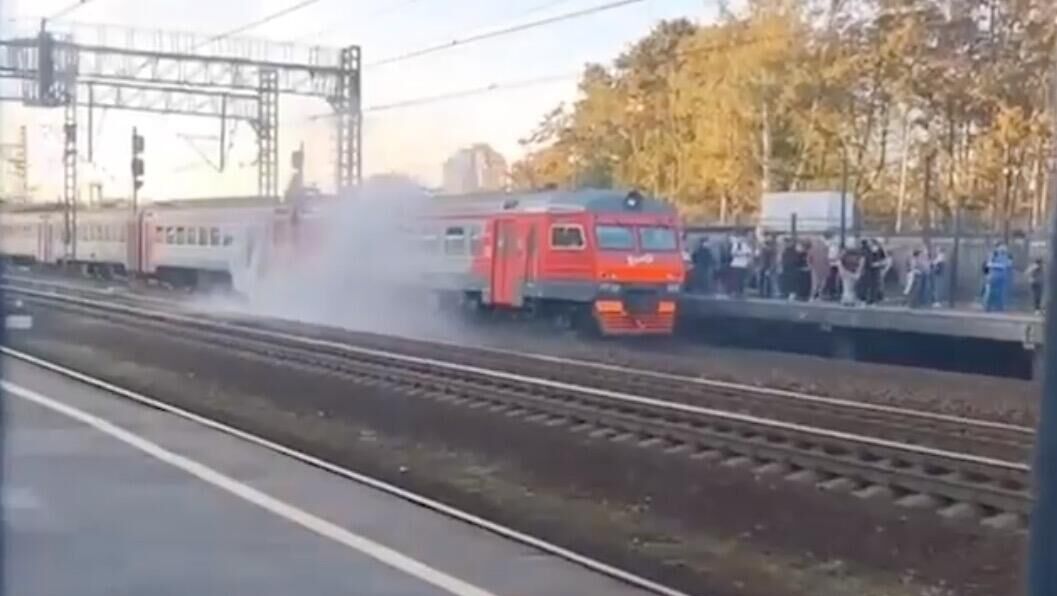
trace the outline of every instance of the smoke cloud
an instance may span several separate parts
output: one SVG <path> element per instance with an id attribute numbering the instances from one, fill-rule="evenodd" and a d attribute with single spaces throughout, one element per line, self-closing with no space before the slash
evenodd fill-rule
<path id="1" fill-rule="evenodd" d="M 272 263 L 285 256 L 268 252 L 267 243 L 246 239 L 252 246 L 247 269 L 234 271 L 233 282 L 242 296 L 235 308 L 245 314 L 273 317 L 380 333 L 410 336 L 449 336 L 461 327 L 453 317 L 443 315 L 436 309 L 433 296 L 425 288 L 424 278 L 430 257 L 418 244 L 424 229 L 422 220 L 431 197 L 417 185 L 398 179 L 384 179 L 368 182 L 352 196 L 339 198 L 308 218 L 313 221 L 302 230 L 311 230 L 310 236 L 300 240 L 301 249 L 277 266 L 262 267 L 262 259 Z"/>

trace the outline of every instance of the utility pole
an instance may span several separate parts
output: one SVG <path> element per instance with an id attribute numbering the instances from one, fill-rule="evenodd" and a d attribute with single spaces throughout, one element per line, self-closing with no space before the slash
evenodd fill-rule
<path id="1" fill-rule="evenodd" d="M 1057 317 L 1052 316 L 1057 310 L 1057 267 L 1057 215 L 1057 51 L 1055 51 L 1054 62 L 1051 68 L 1051 84 L 1049 96 L 1049 110 L 1053 132 L 1048 163 L 1049 199 L 1049 257 L 1046 263 L 1046 308 L 1045 335 L 1043 339 L 1043 386 L 1040 417 L 1033 470 L 1037 494 L 1031 529 L 1029 571 L 1029 596 L 1049 596 L 1057 592 L 1057 575 L 1053 571 L 1057 566 Z"/>
<path id="2" fill-rule="evenodd" d="M 840 207 L 841 211 L 840 216 L 840 246 L 842 250 L 846 247 L 847 225 L 847 196 L 849 180 L 849 169 L 847 147 L 842 144 L 842 173 L 841 192 Z"/>
<path id="3" fill-rule="evenodd" d="M 925 171 L 924 188 L 922 196 L 921 213 L 920 223 L 922 239 L 927 251 L 931 254 L 931 203 L 932 183 L 933 167 L 935 156 L 935 150 L 929 147 L 925 162 Z"/>
<path id="4" fill-rule="evenodd" d="M 144 138 L 138 134 L 137 129 L 133 126 L 132 133 L 132 155 L 131 162 L 132 184 L 132 196 L 131 207 L 134 214 L 138 209 L 138 192 L 143 185 L 144 163 L 142 156 L 145 147 Z"/>

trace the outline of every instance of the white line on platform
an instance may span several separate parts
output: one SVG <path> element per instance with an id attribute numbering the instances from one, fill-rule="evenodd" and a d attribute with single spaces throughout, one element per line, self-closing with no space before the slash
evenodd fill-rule
<path id="1" fill-rule="evenodd" d="M 0 353 L 10 357 L 136 403 L 175 415 L 181 418 L 315 467 L 462 522 L 557 557 L 635 587 L 664 596 L 689 596 L 684 592 L 676 590 L 535 537 L 377 479 L 337 465 L 322 459 L 162 401 L 118 386 L 83 373 L 5 346 L 0 346 Z"/>
<path id="2" fill-rule="evenodd" d="M 492 593 L 440 571 L 390 548 L 363 537 L 240 482 L 188 457 L 175 453 L 104 419 L 7 381 L 0 381 L 0 385 L 8 393 L 49 409 L 90 426 L 161 461 L 186 472 L 214 486 L 329 539 L 377 560 L 406 574 L 458 596 L 495 596 Z"/>

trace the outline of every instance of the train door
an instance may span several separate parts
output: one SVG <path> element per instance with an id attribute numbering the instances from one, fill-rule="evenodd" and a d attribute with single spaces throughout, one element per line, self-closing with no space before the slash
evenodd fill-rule
<path id="1" fill-rule="evenodd" d="M 538 244 L 537 229 L 538 227 L 536 223 L 532 223 L 528 228 L 526 239 L 526 246 L 524 258 L 524 277 L 525 281 L 530 283 L 535 281 L 537 277 L 538 257 Z"/>
<path id="2" fill-rule="evenodd" d="M 141 246 L 143 239 L 140 233 L 141 227 L 139 224 L 140 218 L 138 214 L 126 221 L 125 226 L 126 274 L 131 275 L 141 269 L 142 248 Z"/>
<path id="3" fill-rule="evenodd" d="M 44 219 L 38 226 L 38 241 L 37 254 L 39 262 L 44 263 L 49 263 L 52 259 L 52 224 Z"/>
<path id="4" fill-rule="evenodd" d="M 516 220 L 510 219 L 501 219 L 496 222 L 496 232 L 494 236 L 493 265 L 491 295 L 493 304 L 512 306 L 522 306 L 521 286 L 525 270 L 525 261 L 524 248 L 518 234 L 518 228 Z"/>
<path id="5" fill-rule="evenodd" d="M 150 214 L 141 213 L 134 219 L 134 224 L 137 228 L 134 234 L 138 239 L 138 262 L 135 267 L 138 273 L 145 274 L 154 272 L 153 261 L 155 257 L 155 243 L 162 240 L 162 232 Z"/>

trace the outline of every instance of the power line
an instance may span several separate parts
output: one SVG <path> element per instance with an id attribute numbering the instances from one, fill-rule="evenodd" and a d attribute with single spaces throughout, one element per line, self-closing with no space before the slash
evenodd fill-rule
<path id="1" fill-rule="evenodd" d="M 49 20 L 54 20 L 65 16 L 81 7 L 86 4 L 93 0 L 78 0 L 60 10 L 50 17 Z"/>
<path id="2" fill-rule="evenodd" d="M 246 24 L 216 35 L 209 38 L 208 42 L 214 42 L 246 31 L 283 17 L 319 2 L 321 0 L 303 0 L 298 3 L 265 16 Z"/>
<path id="3" fill-rule="evenodd" d="M 562 80 L 579 78 L 583 72 L 571 72 L 513 81 L 492 83 L 487 85 L 433 95 L 417 97 L 367 107 L 363 109 L 364 113 L 385 111 L 446 101 L 485 94 L 497 91 L 532 87 Z M 791 38 L 793 34 L 777 34 L 688 47 L 676 53 L 677 58 L 706 53 L 720 53 L 766 42 L 783 40 Z M 322 113 L 307 117 L 305 121 L 316 121 L 337 117 L 335 113 Z"/>
<path id="4" fill-rule="evenodd" d="M 384 111 L 434 103 L 471 96 L 489 93 L 501 90 L 509 90 L 537 86 L 563 80 L 574 79 L 580 76 L 580 72 L 575 72 L 501 83 L 493 83 L 485 86 L 429 96 L 408 99 L 385 104 L 381 104 L 367 107 L 363 111 L 367 113 Z"/>
<path id="5" fill-rule="evenodd" d="M 618 0 L 601 5 L 570 12 L 529 22 L 459 39 L 446 43 L 419 49 L 380 60 L 366 65 L 372 67 L 389 64 L 414 58 L 464 45 L 544 26 L 563 21 L 586 16 L 642 2 L 645 0 Z"/>
<path id="6" fill-rule="evenodd" d="M 410 98 L 389 103 L 370 106 L 363 109 L 364 113 L 379 112 L 423 105 L 490 93 L 498 91 L 525 88 L 547 84 L 563 80 L 574 79 L 580 76 L 580 72 L 566 73 L 513 81 L 492 83 L 487 85 L 440 94 Z M 315 121 L 333 118 L 339 115 L 331 112 L 309 116 L 306 121 Z"/>

